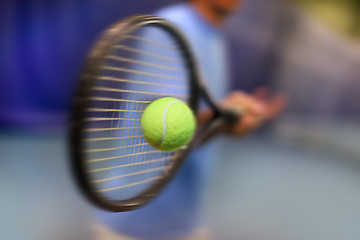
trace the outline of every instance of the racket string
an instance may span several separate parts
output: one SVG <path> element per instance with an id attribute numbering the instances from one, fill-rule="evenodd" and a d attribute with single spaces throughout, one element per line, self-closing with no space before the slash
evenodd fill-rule
<path id="1" fill-rule="evenodd" d="M 157 181 L 161 180 L 171 167 L 177 152 L 163 152 L 155 149 L 145 141 L 141 128 L 141 116 L 147 105 L 157 98 L 168 96 L 176 97 L 185 101 L 189 100 L 189 91 L 188 72 L 176 43 L 164 33 L 157 29 L 165 37 L 164 41 L 157 41 L 153 38 L 148 38 L 148 30 L 142 31 L 132 33 L 114 45 L 106 57 L 90 91 L 90 96 L 86 99 L 87 105 L 83 122 L 86 126 L 83 139 L 84 147 L 83 152 L 86 156 L 85 163 L 87 167 L 87 173 L 91 182 L 96 190 L 103 193 L 105 197 L 115 200 L 128 199 L 139 194 Z"/>
<path id="2" fill-rule="evenodd" d="M 133 35 L 126 35 L 123 37 L 130 39 L 134 39 L 140 41 L 141 41 L 155 45 L 172 50 L 176 50 L 176 47 L 174 45 L 164 44 L 163 42 L 159 42 L 157 41 L 151 40 L 148 38 L 141 37 Z"/>
<path id="3" fill-rule="evenodd" d="M 172 88 L 176 88 L 185 89 L 187 88 L 187 86 L 177 85 L 166 84 L 150 82 L 143 82 L 134 80 L 118 78 L 110 77 L 106 76 L 102 76 L 97 79 L 101 80 L 105 80 L 119 82 L 123 82 L 135 84 L 143 84 L 157 86 Z"/>
<path id="4" fill-rule="evenodd" d="M 128 58 L 120 57 L 111 55 L 106 57 L 107 59 L 111 59 L 121 61 L 138 64 L 147 66 L 154 67 L 167 70 L 178 72 L 182 72 L 183 74 L 184 70 L 183 69 L 173 68 L 175 67 L 170 67 L 158 64 L 155 64 L 147 62 L 136 60 Z"/>

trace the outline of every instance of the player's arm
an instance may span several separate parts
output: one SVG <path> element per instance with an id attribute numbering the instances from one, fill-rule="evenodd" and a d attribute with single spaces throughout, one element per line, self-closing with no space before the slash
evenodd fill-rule
<path id="1" fill-rule="evenodd" d="M 279 94 L 274 97 L 269 97 L 266 88 L 260 88 L 253 94 L 248 94 L 244 92 L 239 91 L 235 91 L 231 93 L 224 99 L 222 101 L 220 105 L 226 109 L 242 109 L 243 115 L 238 122 L 231 126 L 227 126 L 223 128 L 223 132 L 233 136 L 237 136 L 239 137 L 244 136 L 252 132 L 257 129 L 265 122 L 272 119 L 282 111 L 286 105 L 286 101 L 284 96 Z M 205 110 L 200 112 L 197 117 L 199 126 L 203 124 L 212 118 L 214 114 L 212 110 Z"/>

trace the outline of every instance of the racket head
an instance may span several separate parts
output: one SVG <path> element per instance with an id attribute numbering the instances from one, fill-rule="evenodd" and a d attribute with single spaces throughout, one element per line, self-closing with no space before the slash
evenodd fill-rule
<path id="1" fill-rule="evenodd" d="M 140 123 L 141 113 L 150 102 L 161 97 L 171 96 L 182 98 L 196 114 L 201 91 L 194 58 L 191 50 L 186 40 L 178 29 L 172 24 L 162 18 L 146 15 L 136 15 L 116 23 L 106 30 L 93 47 L 87 59 L 82 73 L 79 80 L 71 117 L 70 132 L 70 141 L 71 162 L 76 182 L 85 196 L 97 206 L 107 210 L 116 212 L 133 210 L 145 204 L 158 195 L 175 174 L 190 151 L 191 143 L 174 152 L 162 152 L 151 147 L 142 137 Z"/>

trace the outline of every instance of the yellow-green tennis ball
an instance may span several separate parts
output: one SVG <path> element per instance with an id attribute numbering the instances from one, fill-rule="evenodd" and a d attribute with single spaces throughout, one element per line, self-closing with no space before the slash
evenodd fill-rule
<path id="1" fill-rule="evenodd" d="M 178 99 L 170 97 L 165 97 L 156 100 L 149 104 L 143 113 L 141 120 L 142 131 L 147 142 L 154 147 L 160 150 L 166 151 L 170 151 L 178 149 L 187 144 L 192 138 L 194 134 L 196 126 L 196 121 L 192 110 L 182 101 Z"/>

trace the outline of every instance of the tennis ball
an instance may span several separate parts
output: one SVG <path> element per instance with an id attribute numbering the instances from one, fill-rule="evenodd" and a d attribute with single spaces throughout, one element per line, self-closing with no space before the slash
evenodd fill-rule
<path id="1" fill-rule="evenodd" d="M 147 106 L 141 117 L 141 123 L 142 131 L 147 142 L 154 147 L 160 150 L 167 151 L 171 151 L 180 148 L 189 142 L 192 138 L 194 134 L 196 126 L 196 121 L 192 110 L 182 101 L 178 99 L 170 97 L 164 97 L 154 101 Z"/>

